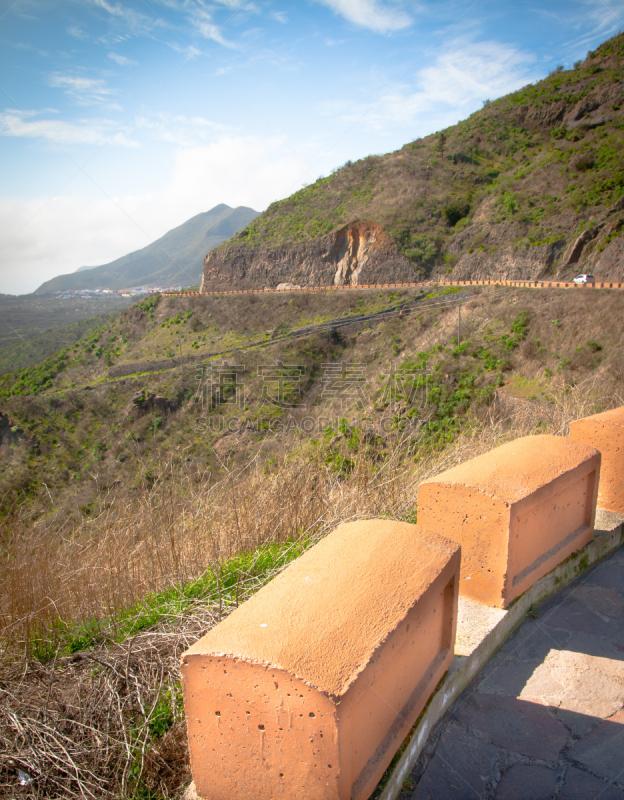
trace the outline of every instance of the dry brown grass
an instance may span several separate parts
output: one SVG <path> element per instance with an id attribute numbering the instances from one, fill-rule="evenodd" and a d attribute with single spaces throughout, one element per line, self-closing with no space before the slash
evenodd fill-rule
<path id="1" fill-rule="evenodd" d="M 101 496 L 99 512 L 71 530 L 52 530 L 21 519 L 14 525 L 4 553 L 0 586 L 0 629 L 4 639 L 24 645 L 35 635 L 44 635 L 59 619 L 67 623 L 106 617 L 141 600 L 147 594 L 190 581 L 211 567 L 217 568 L 238 553 L 253 551 L 265 545 L 319 535 L 345 519 L 364 514 L 385 513 L 407 508 L 416 496 L 402 495 L 409 482 L 407 466 L 399 462 L 398 451 L 373 478 L 362 459 L 357 460 L 353 473 L 345 480 L 305 459 L 287 463 L 271 474 L 265 474 L 255 460 L 215 483 L 207 474 L 190 474 L 170 462 L 162 465 L 153 487 L 137 491 L 134 498 Z"/>
<path id="2" fill-rule="evenodd" d="M 407 440 L 396 437 L 380 470 L 361 454 L 349 476 L 338 477 L 319 461 L 295 457 L 267 475 L 255 461 L 212 484 L 208 475 L 190 475 L 166 463 L 151 489 L 138 492 L 134 501 L 103 496 L 98 514 L 72 530 L 52 531 L 23 521 L 3 552 L 0 600 L 4 653 L 0 700 L 0 797 L 173 798 L 189 779 L 184 723 L 179 698 L 179 655 L 260 584 L 257 577 L 243 582 L 235 599 L 201 598 L 179 615 L 173 614 L 122 642 L 115 641 L 115 613 L 168 586 L 184 584 L 210 568 L 216 570 L 237 553 L 259 550 L 270 544 L 301 540 L 310 545 L 343 521 L 366 517 L 413 518 L 418 486 L 423 479 L 535 429 L 535 417 L 486 419 L 443 451 L 422 456 L 416 464 L 408 453 Z M 60 619 L 66 624 L 107 617 L 104 642 L 71 655 L 63 655 L 60 638 L 56 656 L 42 662 L 28 652 L 34 637 L 53 639 Z M 570 420 L 591 412 L 586 392 L 565 391 L 541 430 L 564 434 Z M 34 779 L 30 786 L 18 787 L 18 768 Z"/>
<path id="3" fill-rule="evenodd" d="M 146 595 L 193 580 L 211 567 L 215 569 L 239 553 L 257 550 L 268 544 L 316 539 L 344 521 L 369 516 L 411 517 L 416 507 L 416 491 L 422 479 L 491 447 L 503 434 L 503 428 L 487 424 L 460 438 L 451 449 L 423 455 L 415 466 L 407 450 L 408 437 L 398 437 L 390 444 L 388 461 L 375 465 L 361 451 L 354 461 L 354 468 L 348 476 L 340 476 L 324 465 L 321 458 L 287 458 L 277 470 L 266 472 L 256 459 L 214 483 L 208 473 L 190 473 L 172 461 L 162 464 L 152 487 L 138 489 L 133 496 L 114 497 L 114 490 L 100 494 L 97 513 L 73 527 L 52 528 L 23 517 L 11 521 L 2 556 L 0 578 L 0 640 L 24 651 L 35 638 L 51 636 L 61 620 L 63 626 L 108 617 L 141 601 Z M 528 419 L 522 430 L 534 423 Z"/>

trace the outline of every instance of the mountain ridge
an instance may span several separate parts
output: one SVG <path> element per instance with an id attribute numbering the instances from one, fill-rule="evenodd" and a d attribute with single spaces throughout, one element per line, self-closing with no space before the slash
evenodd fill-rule
<path id="1" fill-rule="evenodd" d="M 94 267 L 83 267 L 70 274 L 61 275 L 43 283 L 34 293 L 41 294 L 64 290 L 89 289 L 122 289 L 142 285 L 150 287 L 160 285 L 194 285 L 199 282 L 202 260 L 208 251 L 230 237 L 258 216 L 258 212 L 245 206 L 232 208 L 224 204 L 219 204 L 208 211 L 196 215 L 181 225 L 174 228 L 152 243 L 106 264 Z"/>

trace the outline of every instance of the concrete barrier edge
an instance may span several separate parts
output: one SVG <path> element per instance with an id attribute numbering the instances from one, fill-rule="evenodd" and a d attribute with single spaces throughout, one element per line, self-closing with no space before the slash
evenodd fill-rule
<path id="1" fill-rule="evenodd" d="M 615 527 L 593 540 L 537 582 L 511 605 L 493 628 L 485 636 L 469 656 L 455 656 L 453 664 L 430 701 L 425 711 L 410 734 L 401 757 L 394 767 L 378 800 L 395 800 L 401 792 L 402 786 L 416 762 L 433 728 L 474 677 L 501 646 L 534 605 L 542 602 L 558 592 L 585 571 L 624 544 L 624 525 L 620 521 Z"/>

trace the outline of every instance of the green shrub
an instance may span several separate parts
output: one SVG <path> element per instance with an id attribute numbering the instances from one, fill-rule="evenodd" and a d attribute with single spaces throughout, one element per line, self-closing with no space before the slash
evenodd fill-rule
<path id="1" fill-rule="evenodd" d="M 514 193 L 510 191 L 506 191 L 500 198 L 499 203 L 504 207 L 505 211 L 508 215 L 514 214 L 517 210 L 519 206 L 519 201 L 517 197 Z"/>
<path id="2" fill-rule="evenodd" d="M 442 215 L 446 220 L 449 226 L 452 227 L 463 218 L 467 216 L 470 210 L 469 202 L 453 201 L 442 208 Z"/>

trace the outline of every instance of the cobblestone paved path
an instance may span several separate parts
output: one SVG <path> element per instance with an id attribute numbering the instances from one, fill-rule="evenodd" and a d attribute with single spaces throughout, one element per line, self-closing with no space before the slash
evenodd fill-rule
<path id="1" fill-rule="evenodd" d="M 538 608 L 534 616 L 525 620 L 469 686 L 437 726 L 404 787 L 400 800 L 624 800 L 624 548 L 619 549 Z"/>

